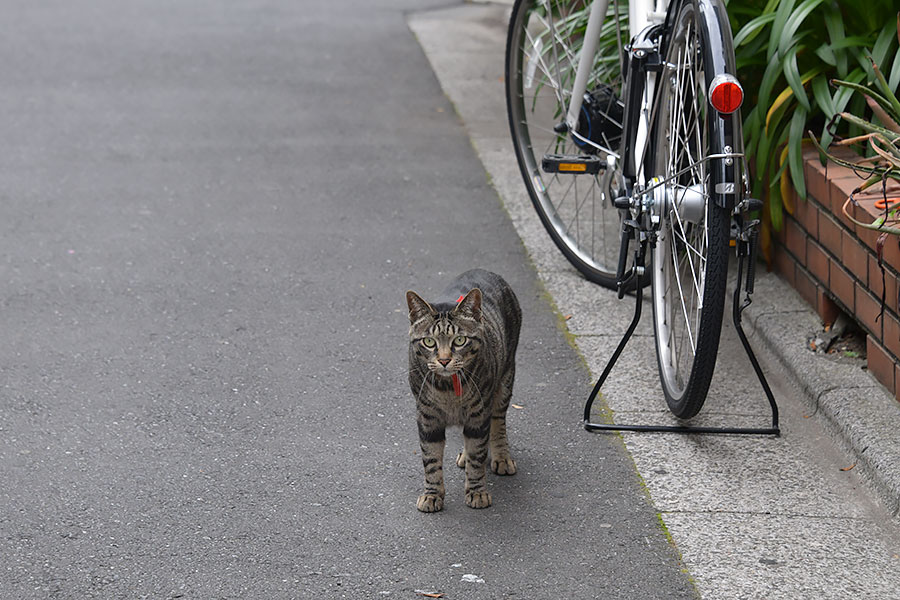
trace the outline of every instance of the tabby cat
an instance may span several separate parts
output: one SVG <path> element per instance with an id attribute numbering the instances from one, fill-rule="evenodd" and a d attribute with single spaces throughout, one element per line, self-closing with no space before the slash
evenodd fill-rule
<path id="1" fill-rule="evenodd" d="M 461 274 L 449 285 L 436 302 L 430 304 L 411 291 L 407 292 L 410 326 L 409 363 L 409 384 L 417 403 L 417 421 L 424 469 L 425 491 L 417 500 L 417 508 L 425 513 L 442 510 L 444 497 L 443 460 L 446 427 L 462 426 L 465 448 L 457 458 L 457 466 L 466 468 L 465 501 L 471 508 L 486 508 L 493 502 L 485 484 L 485 469 L 490 447 L 491 471 L 501 475 L 514 475 L 517 466 L 510 454 L 506 428 L 506 415 L 514 384 L 515 358 L 521 322 L 521 310 L 513 290 L 499 275 L 476 268 Z"/>

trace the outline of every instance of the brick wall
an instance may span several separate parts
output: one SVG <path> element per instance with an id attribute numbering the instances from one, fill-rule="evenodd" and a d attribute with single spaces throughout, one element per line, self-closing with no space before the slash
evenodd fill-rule
<path id="1" fill-rule="evenodd" d="M 841 210 L 845 201 L 862 180 L 851 171 L 833 164 L 822 166 L 816 154 L 809 153 L 804 157 L 809 198 L 805 201 L 793 198 L 793 215 L 785 213 L 784 226 L 776 236 L 773 255 L 775 270 L 794 287 L 826 323 L 832 323 L 841 309 L 853 318 L 867 334 L 868 370 L 900 400 L 900 327 L 898 274 L 900 270 L 900 237 L 889 234 L 883 247 L 884 285 L 876 254 L 876 245 L 879 233 L 854 224 Z M 869 223 L 881 212 L 873 205 L 881 196 L 880 188 L 878 193 L 858 196 L 860 207 L 847 208 L 857 220 Z M 900 198 L 900 187 L 888 188 L 888 198 Z M 880 316 L 882 291 L 886 291 L 884 313 Z"/>

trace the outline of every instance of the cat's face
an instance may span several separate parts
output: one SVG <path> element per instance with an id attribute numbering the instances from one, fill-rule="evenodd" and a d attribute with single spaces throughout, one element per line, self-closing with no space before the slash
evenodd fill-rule
<path id="1" fill-rule="evenodd" d="M 439 312 L 413 292 L 407 292 L 407 300 L 409 308 L 411 355 L 420 366 L 424 365 L 430 372 L 440 376 L 448 377 L 455 373 L 470 371 L 481 347 L 483 330 L 481 312 L 481 291 L 474 288 L 453 308 L 445 312 Z"/>

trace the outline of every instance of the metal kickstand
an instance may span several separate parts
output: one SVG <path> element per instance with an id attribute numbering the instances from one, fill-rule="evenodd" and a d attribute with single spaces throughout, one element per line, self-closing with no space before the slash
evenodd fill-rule
<path id="1" fill-rule="evenodd" d="M 635 254 L 635 262 L 632 276 L 636 281 L 634 318 L 590 394 L 584 408 L 584 426 L 587 431 L 614 431 L 663 432 L 687 434 L 740 434 L 780 436 L 778 409 L 774 396 L 743 330 L 741 322 L 741 314 L 752 302 L 751 296 L 754 288 L 756 254 L 758 243 L 758 223 L 754 222 L 742 230 L 737 241 L 738 271 L 734 294 L 732 315 L 735 328 L 745 351 L 770 404 L 772 420 L 772 427 L 758 428 L 724 427 L 708 427 L 649 425 L 627 425 L 592 423 L 590 419 L 591 407 L 596 397 L 640 321 L 642 304 L 642 276 L 636 276 L 644 267 L 647 242 L 643 241 Z M 740 298 L 742 284 L 744 280 L 744 261 L 750 259 L 746 275 L 746 296 L 742 304 Z"/>

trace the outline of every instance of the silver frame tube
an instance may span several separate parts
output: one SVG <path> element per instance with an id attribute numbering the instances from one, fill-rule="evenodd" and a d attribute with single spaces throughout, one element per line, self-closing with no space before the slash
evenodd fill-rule
<path id="1" fill-rule="evenodd" d="M 592 5 L 581 51 L 568 112 L 566 118 L 566 125 L 570 131 L 575 131 L 582 106 L 584 94 L 593 63 L 602 26 L 606 16 L 609 0 L 595 0 Z"/>

